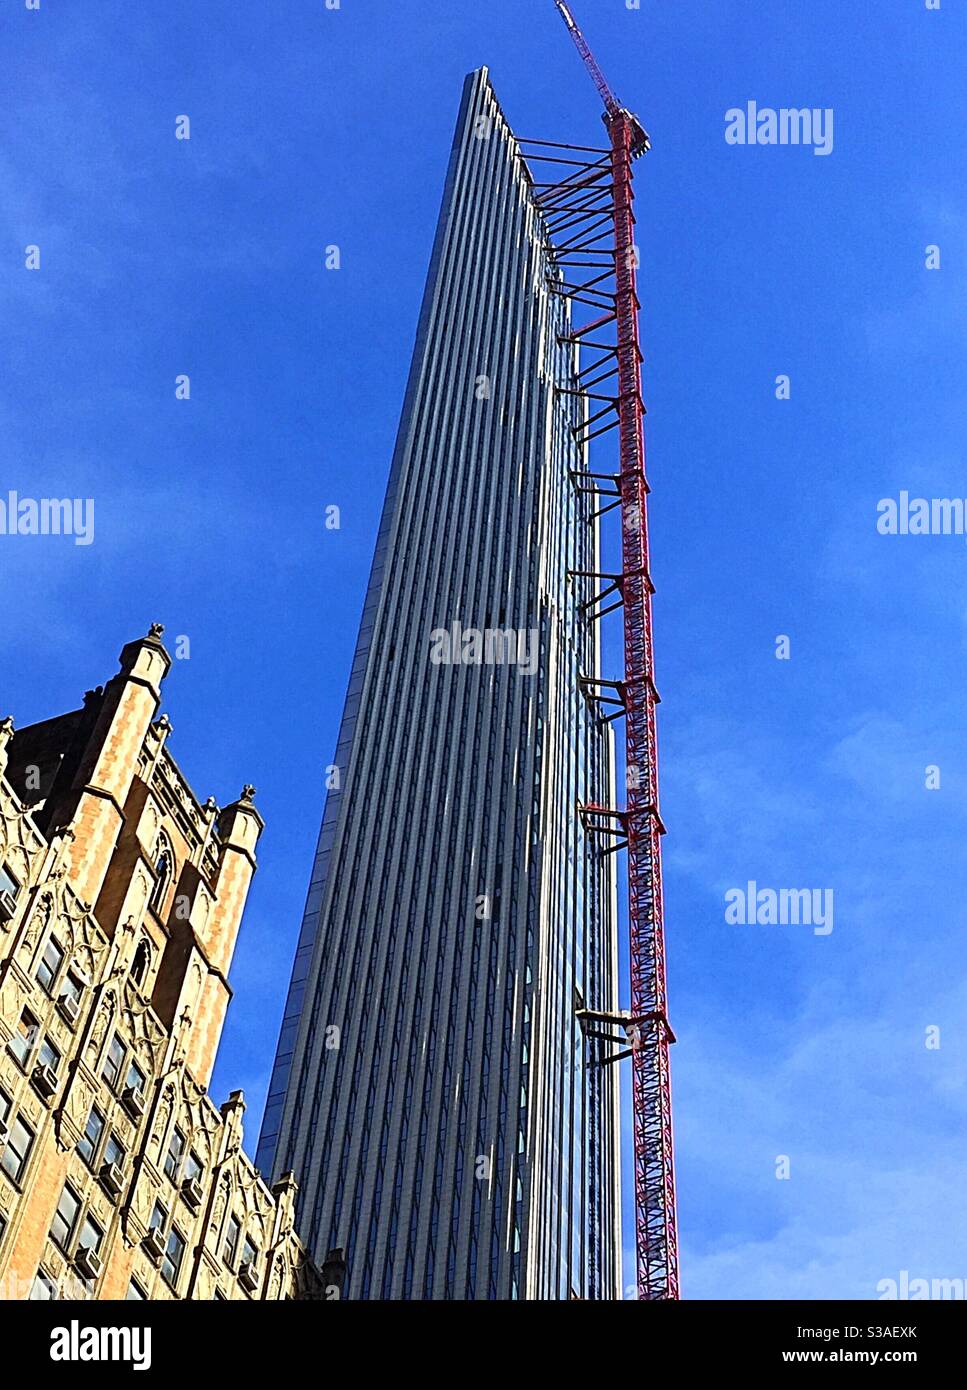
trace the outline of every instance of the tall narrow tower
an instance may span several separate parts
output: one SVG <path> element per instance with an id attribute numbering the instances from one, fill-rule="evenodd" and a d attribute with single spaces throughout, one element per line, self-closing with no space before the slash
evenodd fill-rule
<path id="1" fill-rule="evenodd" d="M 586 831 L 579 808 L 614 805 L 611 727 L 587 686 L 600 678 L 597 625 L 573 576 L 599 571 L 597 503 L 575 480 L 586 472 L 587 405 L 578 383 L 578 350 L 533 181 L 483 68 L 466 80 L 404 408 L 335 758 L 341 781 L 328 795 L 257 1157 L 264 1172 L 299 1171 L 302 1230 L 314 1252 L 345 1246 L 351 1298 L 421 1299 L 618 1297 L 620 1277 L 617 1069 L 589 1066 L 582 1013 L 616 1013 L 615 862 Z"/>

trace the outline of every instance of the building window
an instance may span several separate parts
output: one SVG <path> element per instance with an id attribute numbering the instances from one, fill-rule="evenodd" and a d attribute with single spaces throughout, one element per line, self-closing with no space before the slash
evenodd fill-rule
<path id="1" fill-rule="evenodd" d="M 7 1220 L 4 1214 L 0 1211 L 0 1242 L 1 1244 L 7 1227 Z"/>
<path id="2" fill-rule="evenodd" d="M 31 1052 L 36 1042 L 38 1030 L 37 1020 L 25 1009 L 18 1023 L 16 1031 L 10 1039 L 9 1048 L 22 1066 L 26 1067 Z"/>
<path id="3" fill-rule="evenodd" d="M 106 1056 L 102 1070 L 102 1077 L 112 1090 L 116 1089 L 122 1070 L 125 1054 L 125 1049 L 119 1037 L 115 1034 L 112 1040 Z"/>
<path id="4" fill-rule="evenodd" d="M 149 1229 L 157 1229 L 163 1231 L 167 1222 L 167 1212 L 160 1202 L 156 1202 L 153 1209 L 149 1224 Z"/>
<path id="5" fill-rule="evenodd" d="M 173 1182 L 177 1182 L 178 1174 L 186 1143 L 185 1134 L 176 1126 L 172 1131 L 167 1152 L 164 1163 L 164 1170 L 169 1179 Z"/>
<path id="6" fill-rule="evenodd" d="M 182 1175 L 184 1181 L 193 1181 L 200 1182 L 203 1169 L 201 1161 L 195 1152 L 190 1151 L 183 1168 Z"/>
<path id="7" fill-rule="evenodd" d="M 5 864 L 0 867 L 0 893 L 8 893 L 15 898 L 19 892 L 19 885 L 7 868 Z"/>
<path id="8" fill-rule="evenodd" d="M 223 1260 L 230 1268 L 234 1268 L 241 1232 L 241 1226 L 239 1220 L 232 1214 L 227 1223 L 223 1245 L 222 1254 Z"/>
<path id="9" fill-rule="evenodd" d="M 47 941 L 37 972 L 37 981 L 48 994 L 53 994 L 55 982 L 64 963 L 65 953 L 52 936 Z"/>
<path id="10" fill-rule="evenodd" d="M 83 984 L 79 977 L 72 971 L 68 971 L 61 985 L 61 997 L 70 999 L 74 1004 L 79 1005 L 83 988 Z"/>
<path id="11" fill-rule="evenodd" d="M 150 962 L 150 950 L 146 941 L 142 939 L 136 950 L 130 973 L 130 978 L 135 985 L 139 986 L 144 982 Z"/>
<path id="12" fill-rule="evenodd" d="M 78 1151 L 87 1163 L 93 1167 L 96 1152 L 103 1135 L 105 1124 L 104 1118 L 96 1107 L 92 1107 L 84 1133 L 78 1143 Z"/>
<path id="13" fill-rule="evenodd" d="M 103 1237 L 103 1231 L 95 1220 L 88 1214 L 83 1223 L 77 1246 L 78 1250 L 89 1250 L 96 1254 L 99 1252 Z"/>
<path id="14" fill-rule="evenodd" d="M 175 1286 L 179 1275 L 186 1246 L 185 1240 L 176 1229 L 172 1228 L 169 1234 L 165 1255 L 161 1268 L 162 1275 L 170 1285 Z"/>
<path id="15" fill-rule="evenodd" d="M 53 1277 L 40 1269 L 34 1279 L 29 1297 L 29 1301 L 49 1301 L 58 1299 L 58 1289 Z"/>
<path id="16" fill-rule="evenodd" d="M 59 1050 L 45 1037 L 41 1039 L 37 1059 L 38 1066 L 48 1067 L 55 1072 L 59 1069 L 61 1058 Z"/>
<path id="17" fill-rule="evenodd" d="M 16 1183 L 20 1182 L 28 1162 L 34 1139 L 34 1133 L 18 1115 L 10 1129 L 0 1164 L 4 1171 Z"/>
<path id="18" fill-rule="evenodd" d="M 70 1187 L 65 1185 L 55 1213 L 50 1232 L 51 1238 L 63 1252 L 67 1252 L 76 1223 L 80 1207 L 80 1200 Z"/>
<path id="19" fill-rule="evenodd" d="M 258 1248 L 250 1237 L 246 1237 L 243 1249 L 242 1264 L 248 1264 L 255 1265 L 258 1258 Z"/>
<path id="20" fill-rule="evenodd" d="M 125 1301 L 147 1301 L 147 1295 L 133 1278 L 129 1285 L 128 1290 L 125 1296 Z"/>
<path id="21" fill-rule="evenodd" d="M 104 1149 L 102 1161 L 104 1165 L 112 1166 L 114 1165 L 123 1166 L 126 1155 L 125 1148 L 117 1136 L 112 1132 L 109 1137 Z"/>
<path id="22" fill-rule="evenodd" d="M 154 866 L 156 878 L 155 885 L 151 895 L 150 906 L 157 914 L 161 913 L 168 888 L 173 876 L 174 858 L 170 843 L 165 835 L 161 834 L 158 839 L 155 852 L 155 862 Z"/>
<path id="23" fill-rule="evenodd" d="M 146 1083 L 146 1074 L 136 1062 L 132 1060 L 128 1069 L 126 1081 L 126 1088 L 143 1095 Z"/>

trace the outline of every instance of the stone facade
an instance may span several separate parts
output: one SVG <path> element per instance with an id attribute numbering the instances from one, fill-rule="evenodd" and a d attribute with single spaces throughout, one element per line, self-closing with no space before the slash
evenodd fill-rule
<path id="1" fill-rule="evenodd" d="M 242 1149 L 243 1097 L 237 1091 L 218 1109 L 206 1094 L 231 992 L 227 977 L 263 826 L 249 786 L 232 805 L 199 804 L 166 747 L 171 724 L 157 713 L 170 660 L 157 626 L 122 650 L 119 671 L 105 687 L 88 693 L 82 708 L 14 732 L 12 719 L 0 722 L 0 1296 L 7 1298 L 281 1299 L 326 1296 L 294 1230 L 295 1181 L 288 1174 L 269 1189 Z"/>

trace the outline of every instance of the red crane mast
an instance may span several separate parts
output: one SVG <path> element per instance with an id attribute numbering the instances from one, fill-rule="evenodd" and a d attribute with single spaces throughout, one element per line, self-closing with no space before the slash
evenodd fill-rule
<path id="1" fill-rule="evenodd" d="M 620 575 L 587 575 L 605 586 L 586 607 L 600 617 L 599 601 L 617 596 L 624 611 L 624 680 L 617 682 L 587 682 L 596 698 L 625 716 L 626 807 L 622 810 L 591 805 L 582 809 L 588 831 L 607 837 L 609 849 L 627 849 L 631 994 L 630 1016 L 588 1015 L 596 1027 L 621 1024 L 631 1044 L 638 1298 L 677 1299 L 679 1292 L 669 1055 L 674 1036 L 668 1021 L 663 913 L 656 715 L 652 613 L 653 584 L 650 579 L 642 395 L 632 177 L 632 161 L 651 147 L 639 120 L 618 103 L 566 3 L 554 0 L 604 102 L 611 157 L 587 163 L 587 175 L 568 174 L 543 201 L 545 209 L 572 237 L 557 254 L 560 267 L 600 268 L 601 237 L 592 235 L 605 221 L 614 270 L 566 290 L 579 302 L 598 306 L 605 311 L 572 335 L 575 342 L 595 334 L 589 345 L 600 351 L 599 331 L 613 323 L 616 342 L 607 345 L 607 357 L 596 360 L 586 389 L 589 401 L 608 403 L 589 418 L 585 441 L 615 426 L 619 441 L 619 468 L 611 492 L 598 474 L 587 474 L 585 490 L 616 499 L 611 505 L 620 507 L 622 560 Z M 591 393 L 604 379 L 595 371 L 604 361 L 618 392 L 613 398 Z M 577 218 L 585 228 L 584 241 L 572 238 Z M 611 411 L 611 424 L 599 423 Z"/>

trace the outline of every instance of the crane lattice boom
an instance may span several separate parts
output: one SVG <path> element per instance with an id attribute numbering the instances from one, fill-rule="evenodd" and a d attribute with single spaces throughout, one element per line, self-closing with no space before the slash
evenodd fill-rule
<path id="1" fill-rule="evenodd" d="M 650 141 L 648 135 L 636 117 L 620 106 L 571 11 L 563 0 L 554 1 L 602 98 L 606 114 L 605 120 L 610 132 L 612 124 L 617 118 L 624 118 L 629 122 L 631 139 L 630 144 L 631 157 L 635 158 L 650 149 Z"/>
<path id="2" fill-rule="evenodd" d="M 555 0 L 556 5 L 597 87 L 609 116 L 614 116 L 620 111 L 620 106 L 595 59 L 592 52 L 568 7 L 563 0 Z"/>

